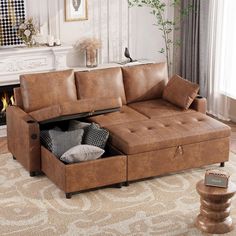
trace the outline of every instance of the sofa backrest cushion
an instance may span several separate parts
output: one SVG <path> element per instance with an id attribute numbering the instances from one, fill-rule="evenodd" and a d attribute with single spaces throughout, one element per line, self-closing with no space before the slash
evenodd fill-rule
<path id="1" fill-rule="evenodd" d="M 79 99 L 97 98 L 114 97 L 121 97 L 122 101 L 122 104 L 126 104 L 126 100 L 125 95 L 123 80 L 121 68 L 111 68 L 107 69 L 101 69 L 90 71 L 75 72 L 77 90 Z"/>
<path id="2" fill-rule="evenodd" d="M 54 105 L 57 105 L 66 102 L 73 101 L 77 101 L 77 95 L 73 70 L 66 70 L 64 71 L 52 72 L 42 73 L 23 75 L 20 76 L 20 82 L 22 98 L 24 110 L 27 112 L 30 112 Z"/>
<path id="3" fill-rule="evenodd" d="M 166 63 L 160 63 L 156 64 L 150 64 L 140 65 L 128 67 L 122 67 L 125 91 L 127 103 L 129 103 L 148 100 L 162 97 L 162 93 L 165 86 L 168 80 L 167 68 Z"/>

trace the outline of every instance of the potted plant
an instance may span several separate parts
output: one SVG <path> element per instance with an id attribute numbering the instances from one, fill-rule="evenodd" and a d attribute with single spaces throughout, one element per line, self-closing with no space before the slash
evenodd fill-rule
<path id="1" fill-rule="evenodd" d="M 143 7 L 145 6 L 150 8 L 151 10 L 150 14 L 154 15 L 155 19 L 155 24 L 162 33 L 162 39 L 163 37 L 165 47 L 160 49 L 159 53 L 165 54 L 167 64 L 168 68 L 168 72 L 169 76 L 171 73 L 172 60 L 171 53 L 173 46 L 179 46 L 181 41 L 177 40 L 173 40 L 172 38 L 172 34 L 174 30 L 179 30 L 178 26 L 184 17 L 184 16 L 188 15 L 190 10 L 192 10 L 192 5 L 190 4 L 186 7 L 183 9 L 180 8 L 181 2 L 181 0 L 170 0 L 168 5 L 165 0 L 127 0 L 130 7 L 136 6 L 139 7 Z M 179 16 L 173 19 L 168 18 L 167 13 L 166 15 L 167 9 L 171 7 L 176 8 L 179 12 Z"/>
<path id="2" fill-rule="evenodd" d="M 33 46 L 35 42 L 34 40 L 34 36 L 36 36 L 38 32 L 38 30 L 36 26 L 33 21 L 33 18 L 28 18 L 30 19 L 26 20 L 19 25 L 18 33 L 18 37 L 29 47 L 31 47 Z"/>

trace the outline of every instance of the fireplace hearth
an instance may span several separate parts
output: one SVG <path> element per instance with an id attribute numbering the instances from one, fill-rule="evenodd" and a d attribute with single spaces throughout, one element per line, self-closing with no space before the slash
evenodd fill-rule
<path id="1" fill-rule="evenodd" d="M 19 85 L 17 84 L 14 85 L 0 86 L 0 126 L 5 125 L 6 125 L 6 108 L 11 105 L 14 105 L 14 94 L 13 90 L 15 87 L 19 87 Z"/>

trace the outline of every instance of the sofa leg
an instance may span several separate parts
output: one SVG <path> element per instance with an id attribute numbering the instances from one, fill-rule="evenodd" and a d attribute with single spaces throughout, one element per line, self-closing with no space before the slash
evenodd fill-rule
<path id="1" fill-rule="evenodd" d="M 17 157 L 13 156 L 13 160 L 16 160 L 16 158 Z"/>
<path id="2" fill-rule="evenodd" d="M 30 173 L 30 177 L 34 177 L 38 174 L 34 171 L 31 171 Z"/>
<path id="3" fill-rule="evenodd" d="M 225 162 L 221 162 L 220 165 L 220 167 L 225 167 Z"/>
<path id="4" fill-rule="evenodd" d="M 116 188 L 122 188 L 122 183 L 118 183 L 113 186 Z"/>
<path id="5" fill-rule="evenodd" d="M 66 199 L 71 199 L 72 195 L 72 193 L 65 193 L 66 197 Z"/>
<path id="6" fill-rule="evenodd" d="M 124 184 L 124 186 L 128 187 L 129 185 L 129 181 L 126 181 Z"/>

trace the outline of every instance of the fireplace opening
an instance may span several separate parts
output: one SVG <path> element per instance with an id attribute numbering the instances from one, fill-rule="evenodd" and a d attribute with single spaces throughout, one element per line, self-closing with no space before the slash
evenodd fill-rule
<path id="1" fill-rule="evenodd" d="M 15 101 L 14 100 L 14 94 L 13 90 L 15 87 L 19 87 L 19 84 L 16 84 L 14 85 L 0 86 L 0 125 L 6 125 L 6 108 L 11 105 L 14 105 Z"/>

